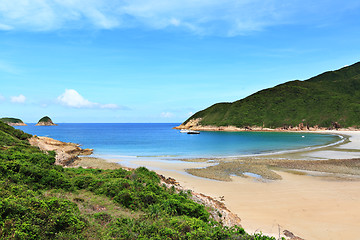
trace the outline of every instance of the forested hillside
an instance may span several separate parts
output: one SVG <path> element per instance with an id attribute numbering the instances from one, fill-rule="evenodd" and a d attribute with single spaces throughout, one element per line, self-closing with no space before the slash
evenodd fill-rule
<path id="1" fill-rule="evenodd" d="M 360 62 L 336 71 L 329 71 L 304 81 L 297 80 L 284 83 L 269 89 L 262 90 L 243 99 L 230 103 L 219 103 L 196 113 L 183 123 L 185 124 L 191 120 L 201 118 L 200 125 L 205 126 L 234 126 L 238 127 L 255 126 L 273 128 L 288 126 L 296 126 L 302 123 L 308 126 L 333 127 L 335 123 L 337 127 L 360 127 Z"/>

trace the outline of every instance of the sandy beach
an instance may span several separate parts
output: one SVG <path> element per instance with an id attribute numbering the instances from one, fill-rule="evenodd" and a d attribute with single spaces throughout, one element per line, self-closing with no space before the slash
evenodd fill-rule
<path id="1" fill-rule="evenodd" d="M 354 131 L 326 131 L 326 133 L 342 134 L 348 136 L 350 141 L 339 145 L 308 151 L 273 156 L 269 159 L 264 159 L 265 163 L 273 163 L 276 158 L 286 159 L 281 162 L 277 162 L 271 167 L 271 171 L 280 176 L 280 180 L 269 180 L 250 173 L 239 176 L 231 176 L 231 181 L 221 181 L 192 175 L 186 172 L 186 169 L 200 168 L 204 169 L 216 163 L 204 160 L 196 162 L 136 159 L 131 160 L 107 159 L 108 162 L 119 162 L 122 166 L 131 167 L 144 166 L 165 176 L 175 178 L 183 187 L 212 197 L 219 200 L 222 196 L 227 207 L 241 218 L 241 224 L 248 233 L 259 232 L 277 237 L 286 229 L 304 239 L 358 239 L 360 232 L 359 224 L 360 220 L 360 174 L 357 160 L 333 160 L 324 164 L 331 167 L 321 168 L 322 162 L 331 159 L 347 159 L 360 158 L 360 132 Z M 312 165 L 315 161 L 320 164 Z"/>

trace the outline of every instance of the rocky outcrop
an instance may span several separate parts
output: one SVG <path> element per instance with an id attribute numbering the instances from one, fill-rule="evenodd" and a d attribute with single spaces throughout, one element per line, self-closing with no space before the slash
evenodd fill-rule
<path id="1" fill-rule="evenodd" d="M 6 122 L 8 125 L 13 126 L 27 126 L 27 124 L 23 123 L 16 123 Z"/>
<path id="2" fill-rule="evenodd" d="M 294 235 L 293 233 L 287 230 L 284 230 L 283 232 L 285 236 L 289 238 L 289 240 L 304 240 L 304 239 Z"/>
<path id="3" fill-rule="evenodd" d="M 230 227 L 237 225 L 237 226 L 241 227 L 241 219 L 235 214 L 230 211 L 225 205 L 225 204 L 201 193 L 191 192 L 191 197 L 190 197 L 193 201 L 203 205 L 208 208 L 211 216 L 214 220 L 221 223 L 225 226 Z M 188 191 L 182 187 L 176 180 L 171 177 L 167 178 L 162 175 L 158 175 L 161 179 L 162 183 L 166 185 L 168 188 L 173 187 L 179 192 L 182 191 Z"/>
<path id="4" fill-rule="evenodd" d="M 205 206 L 211 209 L 210 212 L 212 218 L 216 221 L 221 223 L 225 226 L 231 227 L 236 225 L 240 227 L 241 227 L 241 219 L 235 214 L 230 211 L 225 205 L 225 204 L 201 193 L 198 193 L 192 192 L 192 200 Z"/>
<path id="5" fill-rule="evenodd" d="M 341 126 L 338 122 L 332 122 L 332 126 L 334 129 L 338 129 L 342 127 Z"/>
<path id="6" fill-rule="evenodd" d="M 48 116 L 44 116 L 46 117 L 41 118 L 36 125 L 37 126 L 55 126 L 58 124 L 53 123 L 53 122 Z"/>
<path id="7" fill-rule="evenodd" d="M 55 164 L 58 165 L 66 166 L 70 164 L 77 159 L 79 155 L 90 155 L 93 153 L 93 149 L 82 149 L 79 144 L 63 142 L 46 137 L 42 137 L 34 136 L 33 137 L 29 139 L 29 143 L 33 146 L 39 147 L 42 151 L 55 151 L 56 154 L 55 159 Z"/>
<path id="8" fill-rule="evenodd" d="M 200 123 L 202 119 L 200 118 L 195 118 L 197 119 L 192 119 L 188 121 L 188 122 L 184 124 L 184 123 L 176 127 L 173 128 L 175 129 L 193 129 L 198 127 L 201 126 Z"/>

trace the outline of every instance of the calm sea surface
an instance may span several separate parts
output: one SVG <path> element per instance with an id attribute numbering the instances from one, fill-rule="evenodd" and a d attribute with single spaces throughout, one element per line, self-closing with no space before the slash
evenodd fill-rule
<path id="1" fill-rule="evenodd" d="M 176 123 L 134 123 L 78 123 L 74 124 L 68 123 L 64 123 L 57 126 L 38 126 L 32 125 L 15 127 L 28 133 L 40 136 L 47 136 L 61 141 L 72 142 L 81 144 L 85 148 L 93 148 L 96 156 L 112 158 L 120 157 L 158 157 L 162 158 L 201 157 L 215 157 L 249 155 L 276 152 L 280 151 L 298 149 L 313 146 L 330 144 L 341 139 L 337 136 L 331 135 L 303 133 L 265 132 L 202 132 L 198 135 L 192 135 L 181 133 L 177 130 L 171 128 L 180 124 Z"/>

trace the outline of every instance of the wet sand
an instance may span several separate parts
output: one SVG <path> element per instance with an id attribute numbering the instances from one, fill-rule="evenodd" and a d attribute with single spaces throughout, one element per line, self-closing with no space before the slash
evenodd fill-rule
<path id="1" fill-rule="evenodd" d="M 241 223 L 245 230 L 251 233 L 260 231 L 277 237 L 279 230 L 288 230 L 305 239 L 356 239 L 360 232 L 358 225 L 360 221 L 360 182 L 328 177 L 318 177 L 280 172 L 275 172 L 283 178 L 280 180 L 263 182 L 253 178 L 233 177 L 231 182 L 220 181 L 197 177 L 184 172 L 184 167 L 195 166 L 188 163 L 168 164 L 162 161 L 136 161 L 132 163 L 141 166 L 146 166 L 160 174 L 173 177 L 185 188 L 208 195 L 218 200 L 224 196 L 226 206 L 241 218 Z M 205 167 L 207 164 L 197 162 L 197 167 Z"/>
<path id="2" fill-rule="evenodd" d="M 131 167 L 144 166 L 165 176 L 174 178 L 184 187 L 210 196 L 219 200 L 223 196 L 227 207 L 242 219 L 241 224 L 248 233 L 261 232 L 277 237 L 279 236 L 279 227 L 281 232 L 286 229 L 305 239 L 358 239 L 360 232 L 359 224 L 360 220 L 360 178 L 358 161 L 341 161 L 333 162 L 336 166 L 340 164 L 339 168 L 332 168 L 333 172 L 325 173 L 316 168 L 312 170 L 307 169 L 315 161 L 322 165 L 322 160 L 330 159 L 357 158 L 360 152 L 360 132 L 336 131 L 335 134 L 342 134 L 350 136 L 350 142 L 337 146 L 312 151 L 286 155 L 271 156 L 272 160 L 264 157 L 264 161 L 271 161 L 281 158 L 285 163 L 286 167 L 270 169 L 276 174 L 281 176 L 281 180 L 270 180 L 255 177 L 258 175 L 246 174 L 242 177 L 230 175 L 231 181 L 222 181 L 199 177 L 187 173 L 185 169 L 194 168 L 206 168 L 216 164 L 205 160 L 195 162 L 134 159 L 130 161 L 115 159 L 107 161 L 117 162 L 124 166 Z M 297 162 L 296 158 L 309 160 L 309 165 L 304 161 Z M 294 171 L 291 166 L 302 166 Z M 354 171 L 348 175 L 349 170 Z M 337 169 L 342 169 L 339 173 Z"/>

